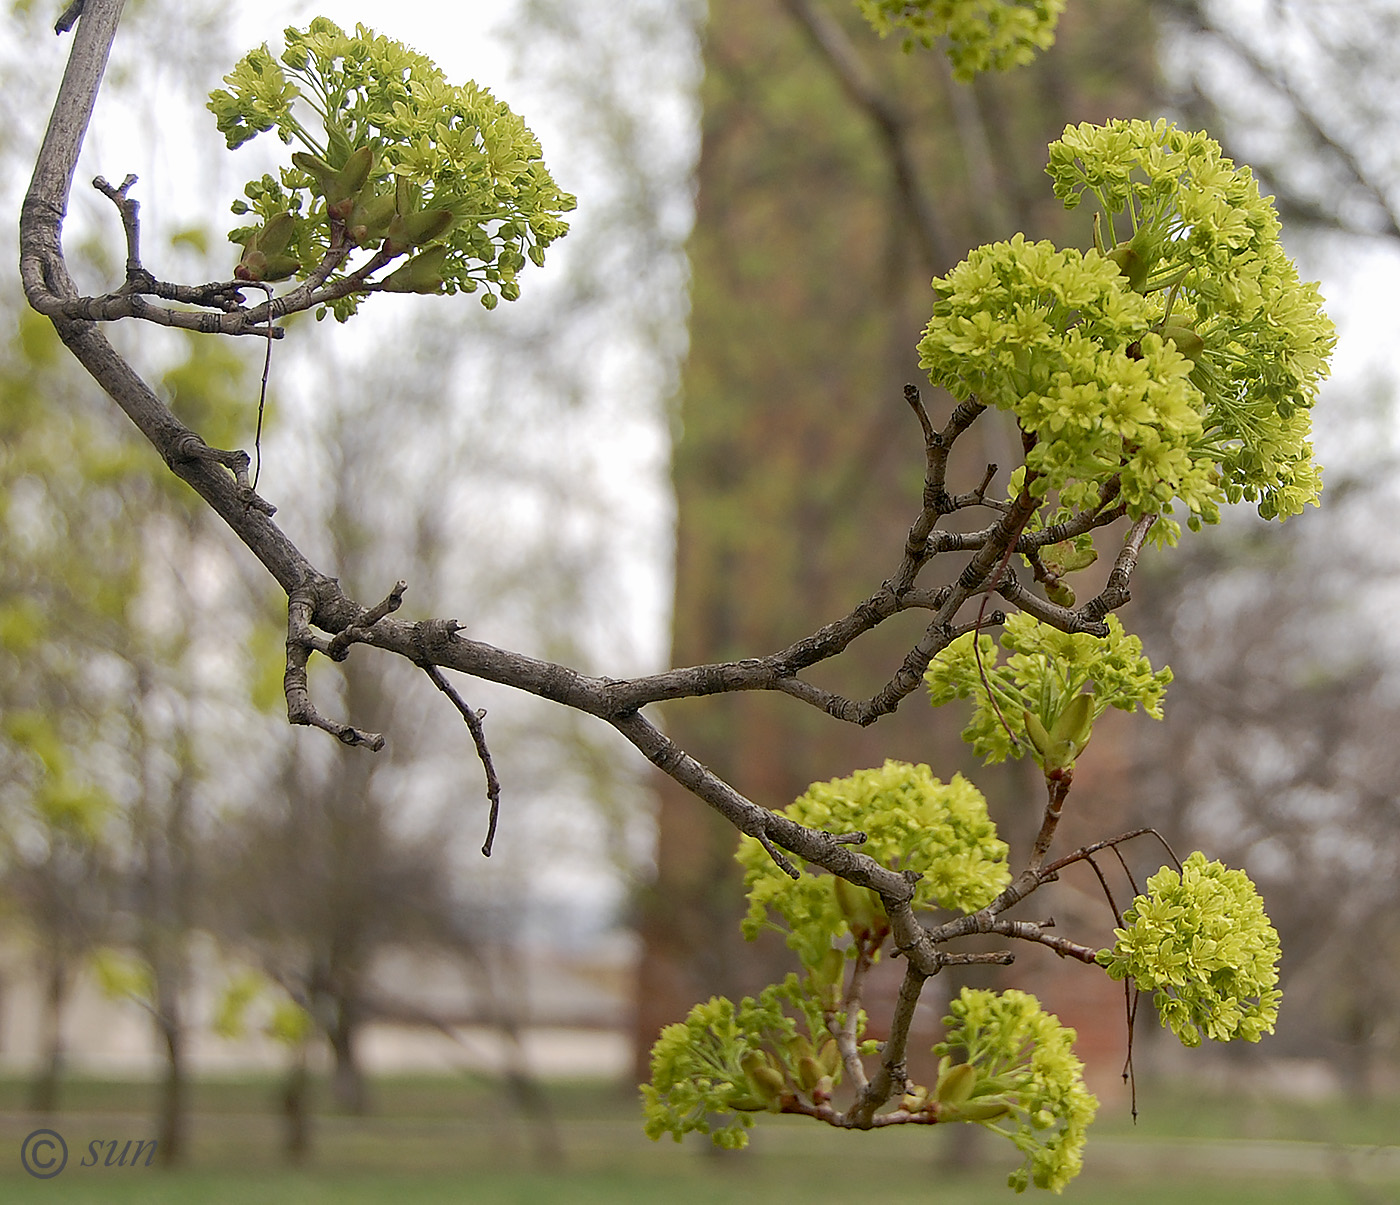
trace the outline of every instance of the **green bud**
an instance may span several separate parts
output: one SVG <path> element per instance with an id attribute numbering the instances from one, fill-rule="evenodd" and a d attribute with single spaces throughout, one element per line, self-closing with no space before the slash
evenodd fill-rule
<path id="1" fill-rule="evenodd" d="M 1148 265 L 1130 243 L 1120 243 L 1107 253 L 1107 258 L 1113 261 L 1128 281 L 1130 288 L 1139 293 L 1144 293 L 1148 275 Z"/>
<path id="2" fill-rule="evenodd" d="M 285 252 L 295 231 L 295 220 L 291 212 L 282 212 L 270 219 L 253 237 L 259 250 L 270 256 L 276 256 Z"/>
<path id="3" fill-rule="evenodd" d="M 388 245 L 386 249 L 392 252 L 405 250 L 439 238 L 451 228 L 455 221 L 455 216 L 450 210 L 438 209 L 414 212 L 407 215 L 394 214 L 387 227 Z"/>
<path id="4" fill-rule="evenodd" d="M 1204 349 L 1204 340 L 1190 324 L 1174 321 L 1168 321 L 1162 327 L 1160 332 L 1164 340 L 1171 342 L 1179 353 L 1194 363 Z"/>
<path id="5" fill-rule="evenodd" d="M 889 931 L 889 922 L 877 895 L 868 889 L 860 887 L 840 877 L 833 877 L 835 898 L 845 917 L 853 935 L 864 940 L 881 940 Z"/>
<path id="6" fill-rule="evenodd" d="M 1064 705 L 1050 729 L 1050 746 L 1066 741 L 1074 746 L 1075 755 L 1089 743 L 1089 736 L 1093 731 L 1093 694 L 1078 694 Z"/>
<path id="7" fill-rule="evenodd" d="M 952 1121 L 981 1122 L 996 1120 L 1010 1114 L 1010 1107 L 1006 1103 L 988 1099 L 978 1099 L 939 1108 L 940 1119 Z"/>
<path id="8" fill-rule="evenodd" d="M 826 1074 L 817 1059 L 809 1054 L 799 1059 L 797 1065 L 797 1076 L 799 1084 L 805 1092 L 811 1093 L 818 1083 Z"/>
<path id="9" fill-rule="evenodd" d="M 384 290 L 394 292 L 412 292 L 429 294 L 437 292 L 443 284 L 442 270 L 449 249 L 444 244 L 436 244 L 410 259 L 384 280 Z"/>
<path id="10" fill-rule="evenodd" d="M 834 1038 L 829 1038 L 823 1045 L 817 1057 L 824 1074 L 834 1077 L 842 1070 L 842 1060 L 838 1044 Z"/>
<path id="11" fill-rule="evenodd" d="M 305 152 L 294 152 L 291 157 L 292 163 L 300 170 L 312 176 L 316 183 L 320 192 L 325 195 L 337 174 L 336 169 L 318 156 Z"/>
<path id="12" fill-rule="evenodd" d="M 384 236 L 395 213 L 395 195 L 392 189 L 376 194 L 368 186 L 359 193 L 347 221 L 347 230 L 351 238 L 360 246 L 366 246 Z"/>
<path id="13" fill-rule="evenodd" d="M 349 212 L 349 203 L 364 187 L 372 170 L 374 161 L 373 148 L 369 146 L 361 146 L 351 153 L 345 164 L 330 182 L 325 194 L 329 205 L 345 207 L 345 213 L 337 216 L 346 216 Z"/>
<path id="14" fill-rule="evenodd" d="M 928 1103 L 928 1090 L 920 1085 L 910 1085 L 901 1099 L 901 1107 L 907 1111 L 916 1113 L 922 1111 Z"/>
<path id="15" fill-rule="evenodd" d="M 811 1042 L 804 1034 L 794 1034 L 788 1038 L 785 1044 L 784 1053 L 790 1061 L 799 1061 L 805 1058 L 813 1058 L 815 1054 Z"/>
<path id="16" fill-rule="evenodd" d="M 1023 709 L 1023 720 L 1027 737 L 1035 751 L 1043 758 L 1047 756 L 1050 748 L 1050 738 L 1042 722 L 1039 717 L 1027 709 Z"/>
<path id="17" fill-rule="evenodd" d="M 1094 716 L 1094 700 L 1092 694 L 1080 693 L 1063 708 L 1049 732 L 1050 752 L 1047 756 L 1047 768 L 1068 768 L 1090 740 Z"/>
<path id="18" fill-rule="evenodd" d="M 1078 598 L 1072 587 L 1060 580 L 1045 583 L 1045 596 L 1051 602 L 1061 607 L 1072 608 Z"/>
<path id="19" fill-rule="evenodd" d="M 1047 546 L 1041 552 L 1042 561 L 1048 566 L 1054 566 L 1059 573 L 1075 572 L 1091 566 L 1098 558 L 1097 550 L 1091 546 L 1080 548 L 1072 541 L 1067 540 Z"/>
<path id="20" fill-rule="evenodd" d="M 267 256 L 266 264 L 261 280 L 268 282 L 277 282 L 288 278 L 298 271 L 301 266 L 300 262 L 295 256 L 284 254 Z"/>
<path id="21" fill-rule="evenodd" d="M 977 1072 L 973 1065 L 968 1063 L 961 1063 L 952 1066 L 942 1073 L 936 1085 L 934 1094 L 937 1101 L 941 1103 L 960 1104 L 970 1098 L 977 1081 Z"/>
<path id="22" fill-rule="evenodd" d="M 771 1066 L 760 1066 L 748 1076 L 757 1093 L 771 1104 L 781 1098 L 788 1090 L 786 1078 L 780 1071 Z"/>

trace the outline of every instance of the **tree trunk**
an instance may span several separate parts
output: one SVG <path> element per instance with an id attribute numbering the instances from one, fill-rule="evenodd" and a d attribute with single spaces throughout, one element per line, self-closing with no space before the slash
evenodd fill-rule
<path id="1" fill-rule="evenodd" d="M 310 1151 L 310 1115 L 309 1110 L 310 1078 L 307 1062 L 306 1043 L 298 1044 L 281 1092 L 281 1102 L 284 1124 L 283 1152 L 287 1162 L 293 1165 L 303 1165 Z"/>
<path id="2" fill-rule="evenodd" d="M 62 1025 L 70 984 L 69 969 L 65 955 L 55 947 L 43 959 L 43 975 L 44 985 L 40 1048 L 42 1052 L 42 1060 L 30 1087 L 30 1108 L 33 1113 L 44 1115 L 55 1113 L 59 1106 L 59 1090 L 66 1054 Z"/>

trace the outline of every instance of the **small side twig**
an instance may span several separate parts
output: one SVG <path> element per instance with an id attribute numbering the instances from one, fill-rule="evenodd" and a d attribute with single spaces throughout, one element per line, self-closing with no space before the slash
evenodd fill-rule
<path id="1" fill-rule="evenodd" d="M 76 24 L 83 11 L 85 0 L 71 0 L 57 20 L 54 27 L 55 35 L 61 35 L 70 31 Z"/>
<path id="2" fill-rule="evenodd" d="M 486 710 L 473 710 L 431 661 L 424 659 L 419 662 L 420 666 L 438 689 L 448 696 L 466 723 L 485 773 L 489 808 L 488 831 L 481 850 L 483 856 L 490 857 L 498 823 L 500 799 L 500 785 L 486 741 L 483 723 Z"/>
<path id="3" fill-rule="evenodd" d="M 314 589 L 309 584 L 293 588 L 289 595 L 284 687 L 289 723 L 319 728 L 333 735 L 344 744 L 351 746 L 364 746 L 377 753 L 385 747 L 385 739 L 381 734 L 364 731 L 347 724 L 339 724 L 320 715 L 310 700 L 307 667 L 312 651 L 328 653 L 330 642 L 315 634 L 310 624 L 315 607 Z"/>
<path id="4" fill-rule="evenodd" d="M 1048 947 L 1061 957 L 1070 957 L 1087 964 L 1095 964 L 1097 951 L 1087 946 L 1048 932 L 1049 923 L 1009 920 L 999 918 L 991 925 L 990 932 L 1039 943 Z"/>
<path id="5" fill-rule="evenodd" d="M 326 654 L 336 661 L 343 661 L 346 657 L 351 644 L 364 641 L 370 629 L 381 619 L 397 610 L 407 589 L 407 583 L 399 579 L 383 600 L 365 612 L 357 623 L 347 626 L 329 641 Z"/>

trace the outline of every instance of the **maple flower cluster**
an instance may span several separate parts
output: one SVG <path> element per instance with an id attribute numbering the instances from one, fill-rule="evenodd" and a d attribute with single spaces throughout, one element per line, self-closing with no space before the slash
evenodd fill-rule
<path id="1" fill-rule="evenodd" d="M 1056 26 L 1066 0 L 856 0 L 858 8 L 882 38 L 896 30 L 904 31 L 906 50 L 916 42 L 928 48 L 937 39 L 947 36 L 946 51 L 956 79 L 966 84 L 978 73 L 993 70 L 1002 71 L 1031 62 L 1037 52 L 1048 48 L 1054 40 Z"/>
<path id="2" fill-rule="evenodd" d="M 1083 253 L 1017 237 L 977 249 L 934 285 L 938 297 L 919 350 L 930 379 L 953 394 L 1012 412 L 1032 443 L 1021 483 L 1037 498 L 1056 493 L 1062 512 L 1094 505 L 1104 484 L 1115 478 L 1130 515 L 1163 514 L 1184 503 L 1191 527 L 1218 520 L 1220 502 L 1254 501 L 1264 518 L 1287 518 L 1318 498 L 1321 472 L 1312 459 L 1309 415 L 1335 339 L 1315 285 L 1302 283 L 1279 241 L 1279 220 L 1247 168 L 1236 168 L 1208 135 L 1183 132 L 1165 122 L 1115 121 L 1105 126 L 1073 125 L 1050 148 L 1049 171 L 1056 194 L 1071 209 L 1087 194 L 1098 201 L 1097 245 Z M 1174 539 L 1175 523 L 1167 520 L 1156 537 Z"/>
<path id="3" fill-rule="evenodd" d="M 1035 997 L 1015 989 L 999 993 L 965 988 L 950 1004 L 950 1015 L 945 1018 L 946 1036 L 933 1050 L 948 1059 L 955 1055 L 976 1070 L 970 1097 L 985 1104 L 1004 1103 L 1008 1112 L 979 1122 L 1008 1138 L 1026 1158 L 1008 1178 L 1008 1184 L 1018 1192 L 1031 1185 L 1059 1193 L 1080 1170 L 1087 1128 L 1096 1114 L 1098 1103 L 1082 1082 L 1083 1064 L 1072 1051 L 1077 1032 L 1043 1011 Z"/>
<path id="4" fill-rule="evenodd" d="M 991 901 L 1011 880 L 1006 864 L 1008 847 L 997 835 L 981 792 L 960 773 L 944 784 L 926 766 L 888 760 L 881 767 L 859 771 L 848 777 L 813 784 L 783 812 L 799 824 L 829 832 L 863 831 L 867 838 L 861 850 L 891 869 L 915 871 L 922 876 L 914 885 L 913 907 L 924 909 L 940 907 L 971 913 Z M 736 856 L 744 868 L 750 908 L 742 927 L 750 941 L 768 924 L 770 911 L 782 917 L 789 945 L 807 968 L 821 967 L 836 940 L 860 928 L 865 935 L 883 922 L 883 910 L 874 894 L 824 872 L 792 878 L 782 871 L 756 839 L 744 836 Z"/>
<path id="5" fill-rule="evenodd" d="M 1197 851 L 1188 857 L 1179 872 L 1166 866 L 1148 880 L 1148 894 L 1137 897 L 1124 916 L 1125 928 L 1115 929 L 1115 945 L 1098 953 L 1098 961 L 1114 979 L 1132 978 L 1140 990 L 1152 991 L 1160 1019 L 1188 1048 L 1199 1045 L 1203 1036 L 1220 1042 L 1240 1038 L 1255 1042 L 1275 1028 L 1281 992 L 1277 989 L 1280 942 L 1254 885 L 1244 871 L 1229 868 Z"/>
<path id="6" fill-rule="evenodd" d="M 390 290 L 433 293 L 478 292 L 486 309 L 519 296 L 519 274 L 528 261 L 542 266 L 546 248 L 569 229 L 560 216 L 575 207 L 575 198 L 559 188 L 542 161 L 540 144 L 517 114 L 474 81 L 454 86 L 428 58 L 359 24 L 351 35 L 326 18 L 315 18 L 306 30 L 286 29 L 284 51 L 277 57 L 264 44 L 245 55 L 208 102 L 230 150 L 271 129 L 282 141 L 303 146 L 289 166 L 250 182 L 233 210 L 262 220 L 231 231 L 231 240 L 245 247 L 246 279 L 310 276 L 338 242 L 378 251 L 385 260 L 412 253 Z M 361 296 L 353 291 L 331 302 L 330 309 L 342 321 L 355 311 Z M 262 261 L 248 256 L 250 241 Z"/>

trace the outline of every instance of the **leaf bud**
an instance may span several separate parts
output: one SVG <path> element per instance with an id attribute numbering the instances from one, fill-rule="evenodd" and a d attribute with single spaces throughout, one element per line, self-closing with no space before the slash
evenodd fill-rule
<path id="1" fill-rule="evenodd" d="M 395 212 L 395 194 L 391 189 L 377 194 L 368 186 L 357 195 L 347 222 L 347 232 L 358 245 L 365 246 L 383 237 Z"/>
<path id="2" fill-rule="evenodd" d="M 977 1081 L 977 1070 L 971 1063 L 960 1063 L 950 1067 L 941 1074 L 935 1088 L 935 1098 L 941 1103 L 960 1104 L 970 1098 Z"/>
<path id="3" fill-rule="evenodd" d="M 821 1079 L 825 1077 L 825 1073 L 817 1059 L 811 1055 L 805 1055 L 798 1059 L 797 1068 L 798 1083 L 805 1092 L 811 1093 Z"/>
<path id="4" fill-rule="evenodd" d="M 771 1066 L 766 1065 L 758 1067 L 748 1077 L 758 1093 L 771 1104 L 779 1100 L 787 1091 L 787 1082 L 782 1072 Z"/>
<path id="5" fill-rule="evenodd" d="M 1120 243 L 1107 253 L 1107 257 L 1117 265 L 1122 275 L 1126 277 L 1130 288 L 1139 293 L 1145 292 L 1148 274 L 1148 265 L 1130 243 Z"/>
<path id="6" fill-rule="evenodd" d="M 301 265 L 299 260 L 294 256 L 286 254 L 268 256 L 261 280 L 268 282 L 275 282 L 287 279 L 300 269 Z"/>
<path id="7" fill-rule="evenodd" d="M 415 212 L 407 215 L 394 214 L 387 226 L 388 243 L 385 250 L 399 252 L 439 238 L 451 228 L 455 221 L 455 216 L 450 210 L 436 209 Z"/>
<path id="8" fill-rule="evenodd" d="M 1091 693 L 1079 693 L 1061 710 L 1049 732 L 1050 751 L 1046 756 L 1046 769 L 1065 769 L 1071 766 L 1090 739 L 1094 717 L 1094 700 Z"/>
<path id="9" fill-rule="evenodd" d="M 1162 327 L 1160 332 L 1163 339 L 1172 343 L 1180 354 L 1194 363 L 1198 358 L 1204 349 L 1204 340 L 1190 324 L 1168 320 Z"/>
<path id="10" fill-rule="evenodd" d="M 815 1053 L 810 1040 L 803 1034 L 794 1034 L 789 1037 L 785 1044 L 784 1054 L 791 1061 L 799 1061 L 804 1058 L 813 1058 Z"/>
<path id="11" fill-rule="evenodd" d="M 305 152 L 294 152 L 291 157 L 293 165 L 314 178 L 319 190 L 324 196 L 337 174 L 336 169 L 319 156 Z"/>
<path id="12" fill-rule="evenodd" d="M 410 259 L 385 279 L 383 287 L 386 291 L 397 292 L 436 293 L 443 284 L 442 270 L 449 250 L 444 244 L 436 244 Z"/>
<path id="13" fill-rule="evenodd" d="M 1004 1102 L 991 1099 L 974 1099 L 940 1109 L 940 1118 L 952 1121 L 982 1122 L 1000 1119 L 1010 1113 L 1010 1106 Z"/>
<path id="14" fill-rule="evenodd" d="M 1049 736 L 1040 718 L 1028 709 L 1023 709 L 1023 719 L 1026 735 L 1035 751 L 1043 758 L 1049 755 L 1050 744 Z"/>
<path id="15" fill-rule="evenodd" d="M 361 146 L 351 153 L 345 164 L 329 183 L 326 192 L 327 202 L 333 204 L 343 204 L 350 201 L 363 189 L 369 178 L 374 162 L 373 148 L 369 146 Z"/>
<path id="16" fill-rule="evenodd" d="M 271 218 L 253 237 L 259 250 L 270 256 L 276 256 L 285 252 L 295 232 L 295 220 L 292 214 L 284 211 Z"/>

